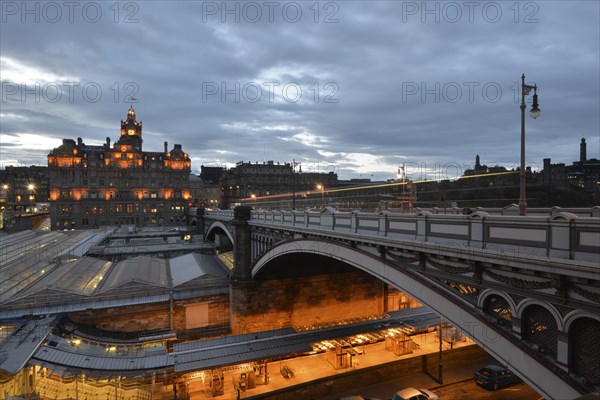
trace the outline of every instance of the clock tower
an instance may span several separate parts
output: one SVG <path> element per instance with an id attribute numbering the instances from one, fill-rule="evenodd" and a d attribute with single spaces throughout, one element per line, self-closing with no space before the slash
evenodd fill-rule
<path id="1" fill-rule="evenodd" d="M 121 146 L 125 145 L 130 148 L 127 150 L 133 150 L 142 151 L 142 122 L 136 122 L 136 115 L 135 111 L 131 105 L 127 113 L 127 118 L 125 121 L 121 120 L 121 135 L 115 146 Z"/>

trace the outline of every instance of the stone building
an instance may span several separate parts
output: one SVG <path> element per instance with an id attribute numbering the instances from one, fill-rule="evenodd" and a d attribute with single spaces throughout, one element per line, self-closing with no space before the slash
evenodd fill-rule
<path id="1" fill-rule="evenodd" d="M 291 163 L 277 163 L 270 161 L 257 163 L 239 161 L 235 167 L 226 171 L 222 180 L 223 195 L 227 202 L 231 202 L 237 199 L 248 198 L 252 196 L 266 196 L 278 194 L 314 190 L 319 187 L 328 188 L 336 186 L 338 182 L 337 174 L 333 172 L 302 172 L 301 167 L 296 172 Z"/>
<path id="2" fill-rule="evenodd" d="M 566 188 L 568 184 L 567 182 L 565 164 L 563 163 L 552 164 L 550 158 L 543 158 L 543 170 L 541 171 L 542 177 L 542 182 L 544 185 L 563 188 Z"/>
<path id="3" fill-rule="evenodd" d="M 137 122 L 134 108 L 130 107 L 125 121 L 121 120 L 120 139 L 111 148 L 111 140 L 107 137 L 105 145 L 86 145 L 80 137 L 76 141 L 69 139 L 63 139 L 63 144 L 50 152 L 48 156 L 50 209 L 52 225 L 52 229 L 90 228 L 108 225 L 133 224 L 142 226 L 163 225 L 186 225 L 188 201 L 190 197 L 189 188 L 189 179 L 191 164 L 188 154 L 183 152 L 181 145 L 177 144 L 170 150 L 166 141 L 162 152 L 142 152 L 142 122 Z"/>
<path id="4" fill-rule="evenodd" d="M 216 208 L 220 205 L 222 192 L 220 184 L 204 180 L 201 175 L 191 174 L 189 178 L 190 180 L 189 187 L 191 199 L 190 203 L 195 207 L 210 208 Z"/>
<path id="5" fill-rule="evenodd" d="M 0 206 L 4 211 L 12 213 L 31 213 L 41 211 L 44 207 L 39 203 L 47 203 L 49 198 L 48 185 L 48 168 L 44 166 L 32 166 L 26 167 L 9 165 L 0 171 Z"/>
<path id="6" fill-rule="evenodd" d="M 225 171 L 225 167 L 215 166 L 209 166 L 201 165 L 201 170 L 200 177 L 203 182 L 209 184 L 220 184 L 223 174 Z"/>

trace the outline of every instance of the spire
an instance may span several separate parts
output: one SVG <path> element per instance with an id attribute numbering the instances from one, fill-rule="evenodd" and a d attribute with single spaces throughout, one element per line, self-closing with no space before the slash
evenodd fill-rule
<path id="1" fill-rule="evenodd" d="M 127 118 L 128 122 L 130 120 L 136 121 L 136 117 L 135 110 L 134 110 L 132 105 L 130 105 L 130 107 L 127 113 Z"/>

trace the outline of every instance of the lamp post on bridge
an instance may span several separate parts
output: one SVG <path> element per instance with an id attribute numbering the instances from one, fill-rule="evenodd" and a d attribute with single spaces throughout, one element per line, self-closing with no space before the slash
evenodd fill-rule
<path id="1" fill-rule="evenodd" d="M 519 214 L 523 216 L 527 215 L 526 188 L 525 152 L 525 108 L 526 110 L 525 98 L 532 90 L 534 91 L 532 107 L 530 111 L 530 116 L 534 119 L 538 118 L 541 114 L 541 112 L 538 106 L 537 88 L 537 84 L 531 85 L 525 84 L 525 75 L 522 73 L 522 80 L 521 97 L 522 99 L 520 107 L 521 113 L 521 143 L 520 166 L 520 189 L 519 210 Z"/>
<path id="2" fill-rule="evenodd" d="M 296 202 L 295 204 L 296 198 L 296 175 L 295 168 L 301 164 L 297 162 L 296 162 L 294 158 L 291 165 L 292 169 L 291 171 L 292 175 L 292 210 L 295 210 Z M 301 169 L 301 165 L 300 167 L 300 173 L 302 172 Z"/>

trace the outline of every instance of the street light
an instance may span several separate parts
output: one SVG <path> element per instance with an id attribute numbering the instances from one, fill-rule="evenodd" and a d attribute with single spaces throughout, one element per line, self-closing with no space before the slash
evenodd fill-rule
<path id="1" fill-rule="evenodd" d="M 322 184 L 317 184 L 317 189 L 321 191 L 321 205 L 323 208 L 324 204 L 323 198 L 324 190 L 324 185 Z"/>
<path id="2" fill-rule="evenodd" d="M 525 98 L 532 90 L 534 91 L 532 108 L 530 111 L 530 115 L 533 119 L 537 119 L 541 114 L 538 103 L 537 89 L 537 85 L 529 85 L 525 84 L 525 75 L 522 73 L 522 88 L 521 92 L 522 96 L 522 101 L 520 106 L 521 112 L 521 144 L 520 167 L 520 189 L 519 212 L 520 216 L 525 216 L 527 214 L 526 191 L 525 151 L 525 111 L 526 107 L 525 102 Z"/>

